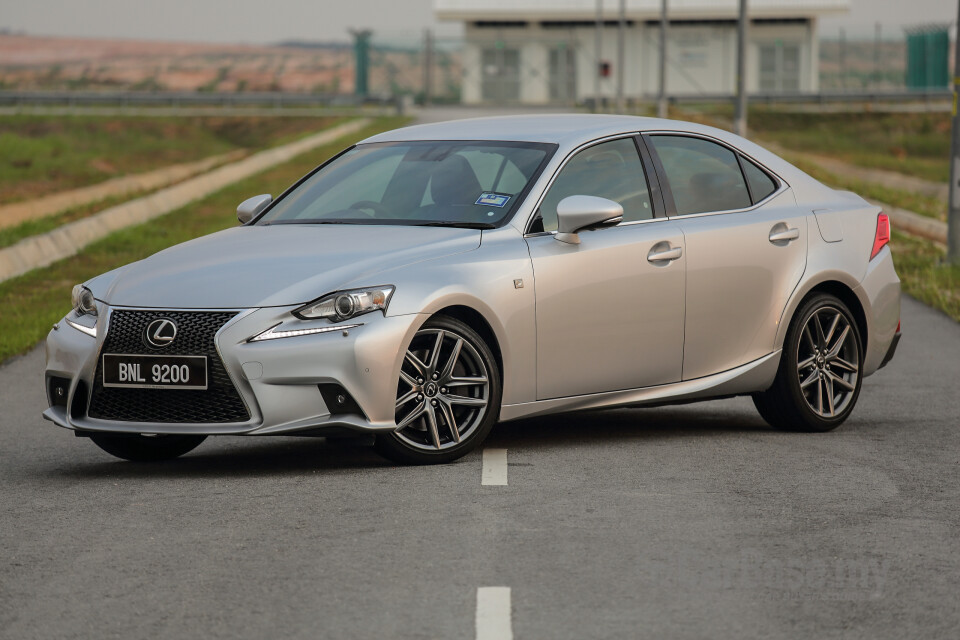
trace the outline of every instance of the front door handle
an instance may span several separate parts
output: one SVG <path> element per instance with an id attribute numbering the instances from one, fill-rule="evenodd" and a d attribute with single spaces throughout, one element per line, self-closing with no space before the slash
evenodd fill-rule
<path id="1" fill-rule="evenodd" d="M 669 243 L 665 242 L 655 244 L 651 249 L 647 256 L 647 260 L 652 263 L 662 263 L 671 262 L 678 259 L 682 256 L 682 247 L 670 247 Z"/>
<path id="2" fill-rule="evenodd" d="M 787 228 L 785 224 L 782 223 L 775 226 L 771 231 L 769 237 L 769 241 L 774 244 L 779 243 L 786 243 L 798 239 L 800 235 L 799 228 Z"/>

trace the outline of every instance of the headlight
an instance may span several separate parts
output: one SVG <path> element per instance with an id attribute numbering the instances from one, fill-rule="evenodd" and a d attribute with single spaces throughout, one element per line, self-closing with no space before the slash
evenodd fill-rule
<path id="1" fill-rule="evenodd" d="M 315 319 L 326 318 L 333 322 L 337 322 L 378 310 L 385 312 L 395 288 L 391 285 L 337 292 L 324 296 L 293 311 L 293 315 L 302 319 Z"/>
<path id="2" fill-rule="evenodd" d="M 79 315 L 97 315 L 97 308 L 95 298 L 91 291 L 82 285 L 76 285 L 72 291 L 72 305 Z"/>

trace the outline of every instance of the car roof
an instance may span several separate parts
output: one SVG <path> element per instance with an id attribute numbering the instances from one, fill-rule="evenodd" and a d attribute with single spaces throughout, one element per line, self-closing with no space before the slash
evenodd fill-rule
<path id="1" fill-rule="evenodd" d="M 715 135 L 722 133 L 719 129 L 687 122 L 645 117 L 596 114 L 531 114 L 463 119 L 411 126 L 390 131 L 367 138 L 363 143 L 427 140 L 483 140 L 516 141 L 558 144 L 562 147 L 574 146 L 602 137 L 630 132 L 654 130 L 693 131 Z"/>

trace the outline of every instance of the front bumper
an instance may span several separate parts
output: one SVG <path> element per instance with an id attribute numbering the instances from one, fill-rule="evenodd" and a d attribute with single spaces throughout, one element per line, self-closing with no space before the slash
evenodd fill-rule
<path id="1" fill-rule="evenodd" d="M 387 431 L 395 429 L 394 408 L 399 371 L 406 346 L 425 318 L 418 314 L 385 317 L 378 313 L 367 314 L 345 323 L 361 325 L 345 330 L 252 342 L 248 339 L 279 324 L 278 331 L 330 324 L 325 321 L 299 321 L 289 314 L 296 307 L 242 310 L 216 333 L 216 347 L 225 368 L 250 413 L 250 419 L 242 423 L 212 423 L 132 422 L 96 419 L 87 415 L 97 362 L 109 327 L 111 308 L 105 307 L 100 313 L 95 339 L 64 322 L 48 334 L 46 377 L 49 407 L 42 416 L 60 426 L 79 431 L 162 434 L 233 435 L 281 434 L 341 428 L 357 431 Z M 340 385 L 355 401 L 359 411 L 340 412 L 327 406 L 319 385 Z M 51 382 L 54 377 L 68 381 L 67 400 L 53 398 Z"/>

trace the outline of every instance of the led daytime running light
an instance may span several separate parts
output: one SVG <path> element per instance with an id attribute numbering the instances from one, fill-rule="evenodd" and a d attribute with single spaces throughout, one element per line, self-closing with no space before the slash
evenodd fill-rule
<path id="1" fill-rule="evenodd" d="M 286 330 L 276 331 L 275 329 L 281 325 L 279 324 L 249 339 L 248 342 L 255 342 L 267 340 L 286 338 L 325 333 L 337 331 L 343 331 L 361 326 L 362 324 L 343 325 Z"/>

